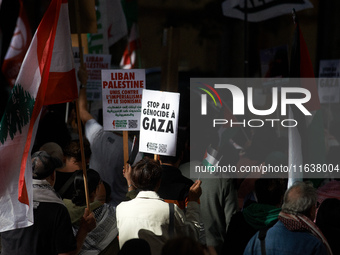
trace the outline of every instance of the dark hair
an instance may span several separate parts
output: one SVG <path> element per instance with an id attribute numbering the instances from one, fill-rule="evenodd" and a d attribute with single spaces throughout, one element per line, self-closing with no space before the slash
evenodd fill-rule
<path id="1" fill-rule="evenodd" d="M 142 239 L 133 238 L 125 242 L 121 249 L 118 253 L 118 255 L 128 255 L 132 254 L 147 255 L 151 255 L 151 251 L 149 243 L 146 240 Z"/>
<path id="2" fill-rule="evenodd" d="M 285 192 L 287 183 L 286 180 L 282 179 L 272 178 L 274 179 L 268 178 L 261 178 L 256 180 L 255 185 L 255 190 L 258 201 L 258 203 L 265 204 L 273 205 L 275 206 L 279 204 L 280 205 L 281 205 L 283 196 Z"/>
<path id="3" fill-rule="evenodd" d="M 162 255 L 173 255 L 171 254 L 184 255 L 188 254 L 197 255 L 204 255 L 204 249 L 202 245 L 198 242 L 194 240 L 190 237 L 188 237 L 182 236 L 184 237 L 179 237 L 172 239 L 168 240 L 165 244 L 162 249 Z"/>
<path id="4" fill-rule="evenodd" d="M 161 178 L 162 173 L 162 169 L 158 161 L 157 161 L 150 159 L 144 159 L 136 163 L 136 165 L 132 168 L 131 175 L 131 179 L 135 187 L 139 189 L 139 190 L 148 191 L 154 191 L 156 188 Z"/>
<path id="5" fill-rule="evenodd" d="M 106 197 L 105 199 L 105 203 L 108 203 L 112 200 L 111 195 L 111 188 L 109 184 L 107 182 L 103 181 L 103 184 L 105 188 Z"/>
<path id="6" fill-rule="evenodd" d="M 32 167 L 33 179 L 37 179 L 41 180 L 45 179 L 53 173 L 56 168 L 60 168 L 63 165 L 60 159 L 51 156 L 45 151 L 36 151 L 32 156 Z"/>
<path id="7" fill-rule="evenodd" d="M 74 187 L 75 193 L 72 199 L 73 203 L 78 206 L 82 206 L 86 205 L 86 199 L 84 181 L 83 171 L 82 170 L 78 170 L 74 180 Z M 87 172 L 88 187 L 89 193 L 90 194 L 96 190 L 99 184 L 101 179 L 99 173 L 96 171 L 92 169 L 88 169 Z"/>
<path id="8" fill-rule="evenodd" d="M 160 161 L 162 161 L 162 163 L 174 164 L 180 159 L 182 159 L 184 149 L 185 145 L 184 140 L 181 136 L 177 136 L 176 149 L 176 154 L 175 156 L 171 156 L 161 155 L 159 157 Z"/>
<path id="9" fill-rule="evenodd" d="M 80 143 L 79 139 L 75 139 L 77 140 L 72 140 L 64 149 L 64 156 L 67 157 L 71 157 L 75 158 L 77 162 L 80 162 L 81 160 L 81 152 Z M 88 139 L 84 138 L 83 145 L 84 143 L 84 149 L 85 159 L 89 159 L 92 153 Z"/>

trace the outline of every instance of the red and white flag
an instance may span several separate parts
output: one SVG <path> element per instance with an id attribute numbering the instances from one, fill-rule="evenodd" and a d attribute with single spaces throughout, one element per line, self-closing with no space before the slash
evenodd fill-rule
<path id="1" fill-rule="evenodd" d="M 71 40 L 69 27 L 68 8 L 67 0 L 52 0 L 33 38 L 22 65 L 0 124 L 0 228 L 0 232 L 13 229 L 26 227 L 33 224 L 32 177 L 31 152 L 39 121 L 42 106 L 51 103 L 59 103 L 76 99 L 77 95 L 76 79 L 71 48 Z M 66 94 L 72 95 L 65 99 Z M 63 93 L 59 93 L 61 89 Z"/>
<path id="2" fill-rule="evenodd" d="M 120 63 L 120 67 L 123 69 L 133 69 L 135 66 L 136 62 L 136 58 L 137 50 L 139 49 L 139 45 L 140 45 L 138 32 L 136 23 L 134 23 L 131 28 L 128 43 L 124 52 Z"/>
<path id="3" fill-rule="evenodd" d="M 28 19 L 23 5 L 23 1 L 19 0 L 20 4 L 20 8 L 19 15 L 17 20 L 16 27 L 11 40 L 10 45 L 5 56 L 2 67 L 2 72 L 12 88 L 13 88 L 16 79 L 20 69 L 21 65 L 26 53 L 32 39 L 32 35 Z"/>

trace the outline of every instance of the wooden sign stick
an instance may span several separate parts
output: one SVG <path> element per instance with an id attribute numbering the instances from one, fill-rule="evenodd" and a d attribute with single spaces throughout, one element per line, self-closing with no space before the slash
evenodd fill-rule
<path id="1" fill-rule="evenodd" d="M 129 159 L 128 141 L 128 131 L 123 131 L 123 144 L 124 160 L 124 167 L 125 167 Z"/>
<path id="2" fill-rule="evenodd" d="M 89 196 L 88 181 L 87 176 L 87 172 L 85 158 L 84 148 L 82 130 L 82 123 L 80 119 L 79 108 L 79 102 L 77 98 L 76 103 L 76 111 L 77 117 L 78 129 L 80 145 L 81 152 L 82 166 L 84 180 L 84 184 L 86 200 L 87 210 L 91 211 L 90 207 Z M 79 4 L 79 0 L 76 0 L 75 3 L 77 30 L 80 59 L 80 63 L 83 67 L 84 63 L 83 60 L 82 43 L 80 29 L 80 21 Z"/>

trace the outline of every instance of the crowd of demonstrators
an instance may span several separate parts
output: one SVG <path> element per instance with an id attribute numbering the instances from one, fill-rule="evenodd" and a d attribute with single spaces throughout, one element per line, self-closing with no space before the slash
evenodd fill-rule
<path id="1" fill-rule="evenodd" d="M 97 224 L 96 228 L 87 235 L 81 250 L 80 254 L 102 254 L 100 255 L 109 254 L 117 254 L 119 249 L 117 237 L 118 233 L 115 214 L 115 208 L 111 205 L 105 203 L 106 197 L 106 190 L 98 172 L 92 169 L 87 169 L 87 178 L 89 197 L 90 209 L 93 211 Z M 86 201 L 86 197 L 84 183 L 84 176 L 82 172 L 77 172 L 77 173 L 74 179 L 74 184 L 75 192 L 71 200 L 69 199 L 63 199 L 70 215 L 74 233 L 76 234 L 79 230 L 79 224 L 81 220 L 82 213 L 87 206 Z"/>
<path id="2" fill-rule="evenodd" d="M 103 126 L 99 124 L 89 112 L 87 108 L 86 88 L 81 88 L 79 94 L 79 108 L 80 118 L 85 127 L 85 137 L 89 140 L 90 146 L 92 152 L 89 167 L 98 171 L 101 177 L 110 185 L 111 191 L 111 204 L 114 206 L 127 199 L 125 197 L 128 189 L 126 181 L 122 173 L 122 168 L 124 165 L 123 142 L 123 138 L 121 134 L 115 132 L 105 131 L 103 130 Z M 79 75 L 82 84 L 86 84 L 87 77 L 84 75 Z"/>
<path id="3" fill-rule="evenodd" d="M 63 151 L 64 159 L 64 163 L 63 167 L 57 169 L 56 173 L 57 179 L 56 177 L 56 182 L 54 187 L 58 194 L 63 198 L 71 199 L 73 195 L 75 190 L 74 188 L 73 181 L 78 171 L 82 172 L 82 163 L 80 142 L 78 138 L 77 140 L 73 140 L 64 147 Z M 91 154 L 91 150 L 90 145 L 86 137 L 83 142 L 84 148 L 84 153 L 86 165 L 88 165 Z"/>
<path id="4" fill-rule="evenodd" d="M 281 211 L 281 207 L 283 196 L 287 183 L 281 179 L 259 178 L 255 183 L 255 193 L 254 197 L 256 201 L 249 200 L 243 210 L 235 213 L 231 218 L 225 238 L 225 241 L 222 254 L 233 254 L 235 255 L 242 254 L 248 242 L 256 232 L 262 229 L 273 225 L 277 222 L 279 213 Z"/>
<path id="5" fill-rule="evenodd" d="M 119 235 L 119 239 L 120 247 L 122 247 L 126 241 L 135 238 L 140 238 L 148 241 L 152 254 L 160 254 L 162 247 L 168 239 L 174 236 L 179 236 L 183 235 L 192 237 L 198 240 L 200 231 L 199 224 L 199 208 L 198 201 L 201 194 L 200 181 L 195 182 L 190 188 L 188 195 L 188 203 L 185 214 L 177 205 L 171 203 L 167 203 L 162 200 L 157 193 L 161 183 L 162 169 L 158 161 L 146 159 L 137 163 L 131 170 L 130 174 L 132 183 L 139 191 L 138 195 L 132 200 L 120 203 L 117 207 L 117 223 Z"/>
<path id="6" fill-rule="evenodd" d="M 285 193 L 281 212 L 279 213 L 278 222 L 270 228 L 257 232 L 249 241 L 244 251 L 244 254 L 266 254 L 299 254 L 303 255 L 314 254 L 332 254 L 330 247 L 326 239 L 318 227 L 314 223 L 313 221 L 315 217 L 317 198 L 316 190 L 311 184 L 304 182 L 295 182 Z"/>
<path id="7" fill-rule="evenodd" d="M 339 181 L 333 180 L 324 183 L 318 190 L 303 182 L 296 183 L 284 193 L 287 184 L 286 180 L 262 178 L 258 175 L 239 176 L 235 179 L 216 174 L 211 178 L 190 179 L 190 162 L 183 162 L 183 157 L 190 149 L 183 146 L 188 137 L 178 136 L 176 156 L 159 155 L 157 160 L 153 160 L 153 155 L 144 155 L 143 159 L 132 166 L 123 161 L 123 138 L 118 132 L 104 131 L 102 125 L 87 111 L 86 88 L 80 88 L 79 105 L 80 117 L 85 129 L 84 147 L 89 194 L 86 198 L 79 140 L 71 140 L 70 130 L 61 123 L 66 121 L 53 110 L 45 109 L 34 146 L 33 151 L 40 150 L 33 154 L 34 226 L 1 233 L 2 245 L 2 254 L 138 254 L 207 254 L 211 255 L 234 254 L 263 254 L 264 248 L 267 254 L 333 254 L 339 253 L 339 246 L 334 233 L 338 233 L 340 228 L 336 215 L 339 208 Z M 220 144 L 218 151 L 223 154 L 221 165 L 245 166 L 276 165 L 287 165 L 287 155 L 284 147 L 280 146 L 274 129 L 257 128 L 248 144 L 240 144 L 245 150 L 241 152 L 230 143 Z M 315 210 L 317 200 L 321 205 L 319 211 Z M 52 132 L 50 127 L 54 125 L 60 129 Z M 63 137 L 62 141 L 57 142 L 57 137 Z M 87 209 L 87 197 L 91 206 Z M 85 77 L 81 84 L 86 84 Z"/>
<path id="8" fill-rule="evenodd" d="M 1 233 L 2 250 L 1 254 L 7 255 L 18 254 L 35 254 L 39 255 L 52 254 L 78 254 L 88 233 L 97 226 L 94 215 L 87 210 L 84 210 L 80 221 L 79 230 L 76 235 L 73 234 L 71 220 L 68 212 L 63 202 L 53 188 L 56 178 L 55 169 L 62 166 L 62 162 L 58 159 L 50 156 L 46 151 L 37 151 L 32 156 L 33 182 L 33 206 L 34 224 L 29 227 L 12 230 Z"/>

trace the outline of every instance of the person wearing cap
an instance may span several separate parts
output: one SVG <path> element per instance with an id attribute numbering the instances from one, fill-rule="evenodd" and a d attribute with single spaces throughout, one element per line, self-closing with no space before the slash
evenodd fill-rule
<path id="1" fill-rule="evenodd" d="M 30 227 L 12 230 L 1 233 L 1 242 L 2 246 L 1 255 L 7 255 L 18 254 L 22 255 L 31 254 L 37 255 L 68 254 L 78 254 L 87 235 L 87 233 L 96 227 L 96 222 L 93 214 L 86 209 L 78 232 L 76 236 L 73 235 L 71 220 L 67 210 L 63 202 L 53 188 L 56 178 L 55 169 L 62 166 L 60 159 L 52 157 L 45 151 L 37 151 L 32 156 L 33 184 L 33 196 L 34 218 L 34 224 Z"/>

